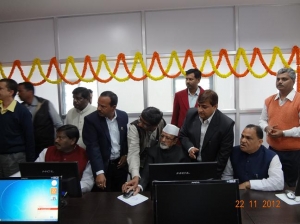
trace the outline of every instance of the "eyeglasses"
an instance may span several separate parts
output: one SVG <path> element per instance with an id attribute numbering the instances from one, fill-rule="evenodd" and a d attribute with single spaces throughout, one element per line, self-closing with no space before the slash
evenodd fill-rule
<path id="1" fill-rule="evenodd" d="M 177 137 L 173 138 L 169 137 L 163 134 L 161 134 L 160 137 L 162 140 L 164 138 L 169 141 L 173 140 Z"/>

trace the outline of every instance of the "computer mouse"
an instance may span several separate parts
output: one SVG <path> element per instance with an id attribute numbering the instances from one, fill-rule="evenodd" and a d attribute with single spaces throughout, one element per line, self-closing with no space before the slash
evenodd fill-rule
<path id="1" fill-rule="evenodd" d="M 124 192 L 123 195 L 124 198 L 131 198 L 129 197 L 133 196 L 134 192 L 135 191 L 131 190 L 128 192 Z"/>
<path id="2" fill-rule="evenodd" d="M 285 192 L 287 197 L 290 199 L 294 200 L 296 197 L 294 192 L 289 190 L 286 190 Z"/>

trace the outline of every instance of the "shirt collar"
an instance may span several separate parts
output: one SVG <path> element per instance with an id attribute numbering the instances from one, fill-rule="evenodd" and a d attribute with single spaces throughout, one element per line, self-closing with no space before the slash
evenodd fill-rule
<path id="1" fill-rule="evenodd" d="M 214 115 L 217 109 L 216 109 L 210 117 L 204 121 L 205 122 L 209 124 L 211 122 L 212 118 Z M 202 124 L 203 124 L 203 119 L 199 116 L 199 118 Z"/>
<path id="2" fill-rule="evenodd" d="M 117 116 L 116 110 L 114 113 L 115 113 L 115 117 L 114 115 L 113 119 L 110 120 L 109 118 L 105 117 L 107 121 L 108 121 L 112 122 L 116 120 Z"/>
<path id="3" fill-rule="evenodd" d="M 89 110 L 90 106 L 92 105 L 88 103 L 86 107 L 82 110 L 81 111 L 75 108 L 78 113 L 84 113 Z"/>
<path id="4" fill-rule="evenodd" d="M 296 92 L 293 88 L 292 91 L 286 96 L 286 100 L 287 99 L 291 101 L 293 101 L 293 100 L 295 96 Z M 280 98 L 280 94 L 278 92 L 277 95 L 276 95 L 274 100 L 278 100 Z"/>
<path id="5" fill-rule="evenodd" d="M 3 105 L 1 101 L 0 105 L 0 108 L 1 112 L 8 111 L 14 112 L 17 102 L 16 100 L 13 100 L 10 104 L 6 109 L 3 109 Z"/>
<path id="6" fill-rule="evenodd" d="M 197 90 L 194 95 L 198 96 L 200 92 L 200 88 L 198 86 Z M 192 95 L 189 90 L 188 88 L 188 95 Z"/>
<path id="7" fill-rule="evenodd" d="M 29 104 L 25 103 L 26 106 L 37 106 L 38 105 L 38 101 L 36 97 L 34 96 L 32 101 L 31 104 Z"/>

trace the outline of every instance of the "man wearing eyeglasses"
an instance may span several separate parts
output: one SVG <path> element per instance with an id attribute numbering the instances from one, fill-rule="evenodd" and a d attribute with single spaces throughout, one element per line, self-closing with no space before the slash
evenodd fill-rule
<path id="1" fill-rule="evenodd" d="M 140 172 L 144 167 L 147 156 L 147 152 L 148 148 L 153 146 L 157 144 L 159 140 L 162 130 L 166 124 L 163 118 L 163 113 L 158 109 L 154 107 L 148 107 L 142 111 L 141 116 L 130 124 L 127 137 L 128 141 L 128 154 L 127 161 L 129 165 L 129 171 L 133 179 L 126 184 L 133 186 L 134 189 L 136 189 L 139 182 Z"/>
<path id="2" fill-rule="evenodd" d="M 145 190 L 149 182 L 149 164 L 156 163 L 169 163 L 190 162 L 189 158 L 186 152 L 182 148 L 181 146 L 177 144 L 179 128 L 176 126 L 171 124 L 167 124 L 163 129 L 159 139 L 159 143 L 152 147 L 147 150 L 147 158 L 144 167 L 141 171 L 140 176 L 141 176 L 138 187 L 135 190 L 134 195 L 140 192 Z M 130 191 L 133 187 L 125 184 L 123 187 L 123 191 Z"/>
<path id="3" fill-rule="evenodd" d="M 230 118 L 218 110 L 218 94 L 212 90 L 205 90 L 199 97 L 197 101 L 198 103 L 198 108 L 192 108 L 188 110 L 184 123 L 180 130 L 179 137 L 183 149 L 187 151 L 192 161 L 207 162 L 218 161 L 217 173 L 217 177 L 220 178 L 224 170 L 233 147 L 234 135 L 233 127 L 235 122 Z"/>

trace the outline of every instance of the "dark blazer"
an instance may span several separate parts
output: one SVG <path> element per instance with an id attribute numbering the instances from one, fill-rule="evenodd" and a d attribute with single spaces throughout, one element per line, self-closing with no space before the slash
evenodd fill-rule
<path id="1" fill-rule="evenodd" d="M 98 171 L 103 170 L 106 174 L 111 154 L 111 140 L 108 128 L 105 117 L 98 116 L 98 110 L 84 117 L 84 124 L 82 133 L 83 141 L 86 146 L 86 151 L 91 164 L 94 175 Z M 126 112 L 120 110 L 116 110 L 118 126 L 120 134 L 120 156 L 127 155 L 128 150 L 127 141 L 127 132 L 128 116 Z"/>
<path id="2" fill-rule="evenodd" d="M 227 163 L 229 157 L 231 153 L 233 147 L 234 135 L 233 127 L 235 122 L 217 109 L 214 114 L 208 127 L 205 135 L 201 152 L 202 162 L 218 161 L 217 175 L 220 178 Z M 180 131 L 179 136 L 183 149 L 188 151 L 191 147 L 200 148 L 201 122 L 198 113 L 197 108 L 191 108 L 187 113 L 185 121 Z"/>
<path id="3" fill-rule="evenodd" d="M 173 111 L 172 115 L 171 124 L 175 125 L 180 128 L 181 128 L 182 125 L 186 116 L 187 111 L 191 108 L 189 107 L 188 94 L 188 89 L 184 89 L 176 93 L 175 94 L 173 105 Z M 198 94 L 201 94 L 205 91 L 199 86 L 200 90 L 200 93 Z M 197 107 L 197 103 L 198 105 L 197 101 L 194 107 Z"/>

